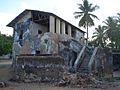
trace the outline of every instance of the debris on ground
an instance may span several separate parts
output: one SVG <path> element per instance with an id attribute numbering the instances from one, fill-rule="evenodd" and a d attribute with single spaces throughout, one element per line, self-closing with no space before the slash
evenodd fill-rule
<path id="1" fill-rule="evenodd" d="M 3 88 L 8 86 L 7 83 L 3 82 L 0 82 L 0 88 Z"/>
<path id="2" fill-rule="evenodd" d="M 94 85 L 96 88 L 96 85 L 100 85 L 104 84 L 104 82 L 96 79 L 96 78 L 91 75 L 83 73 L 74 73 L 76 74 L 69 73 L 65 73 L 63 74 L 63 78 L 58 84 L 58 86 L 69 86 L 82 87 L 88 87 L 86 86 Z"/>

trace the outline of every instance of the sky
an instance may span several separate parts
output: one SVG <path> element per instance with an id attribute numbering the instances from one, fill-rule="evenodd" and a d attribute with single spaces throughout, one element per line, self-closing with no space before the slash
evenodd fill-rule
<path id="1" fill-rule="evenodd" d="M 2 34 L 12 35 L 13 33 L 13 29 L 10 27 L 6 27 L 7 24 L 11 21 L 19 14 L 24 10 L 27 9 L 39 10 L 42 11 L 51 12 L 57 15 L 71 23 L 76 26 L 78 26 L 79 19 L 75 19 L 73 14 L 75 11 L 79 11 L 78 7 L 77 3 L 78 4 L 82 3 L 82 0 L 0 0 L 0 30 Z M 93 32 L 96 30 L 94 30 L 100 23 L 100 25 L 104 23 L 101 23 L 109 16 L 114 16 L 118 13 L 120 13 L 120 0 L 88 0 L 91 4 L 92 2 L 94 6 L 95 5 L 97 4 L 100 8 L 94 12 L 92 13 L 98 16 L 100 20 L 95 20 L 95 26 L 91 28 L 89 28 L 89 37 L 91 37 Z M 86 32 L 87 31 L 83 28 L 81 28 L 82 30 Z"/>

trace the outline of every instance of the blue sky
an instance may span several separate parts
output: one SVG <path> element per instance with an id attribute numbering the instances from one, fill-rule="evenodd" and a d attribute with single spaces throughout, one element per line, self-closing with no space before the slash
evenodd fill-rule
<path id="1" fill-rule="evenodd" d="M 78 8 L 77 3 L 81 3 L 83 1 L 81 0 L 1 0 L 0 5 L 0 29 L 1 33 L 6 34 L 12 35 L 12 28 L 8 27 L 5 26 L 11 21 L 20 13 L 24 10 L 27 9 L 31 9 L 43 11 L 51 12 L 56 14 L 62 18 L 68 21 L 76 26 L 78 26 L 78 21 L 80 20 L 76 20 L 74 17 L 73 13 L 76 11 L 78 11 Z M 95 24 L 96 26 L 103 23 L 101 22 L 106 19 L 109 15 L 110 16 L 116 15 L 116 13 L 120 12 L 120 0 L 90 0 L 88 1 L 94 4 L 94 5 L 96 4 L 100 6 L 100 9 L 97 10 L 93 13 L 95 14 L 99 17 L 100 21 L 96 20 L 95 19 Z M 90 28 L 89 33 L 90 33 L 90 37 L 91 37 L 95 27 L 91 27 L 93 28 Z M 81 29 L 85 31 L 85 29 L 81 28 Z"/>
<path id="2" fill-rule="evenodd" d="M 18 7 L 21 0 L 1 0 L 0 5 L 0 12 L 8 12 L 12 10 L 14 11 L 17 10 Z"/>

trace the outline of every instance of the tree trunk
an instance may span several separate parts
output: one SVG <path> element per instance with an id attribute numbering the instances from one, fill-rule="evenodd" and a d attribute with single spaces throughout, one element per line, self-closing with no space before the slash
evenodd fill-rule
<path id="1" fill-rule="evenodd" d="M 88 22 L 86 22 L 87 24 L 86 23 L 87 27 L 86 25 L 87 29 L 86 27 L 87 31 L 87 36 L 86 45 L 88 45 Z"/>

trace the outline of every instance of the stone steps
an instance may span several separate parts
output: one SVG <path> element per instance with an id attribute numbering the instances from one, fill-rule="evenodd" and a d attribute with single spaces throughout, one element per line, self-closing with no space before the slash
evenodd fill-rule
<path id="1" fill-rule="evenodd" d="M 88 66 L 90 59 L 92 55 L 91 56 L 92 52 L 91 54 L 91 49 L 86 48 L 86 51 L 84 52 L 85 54 L 81 64 L 79 67 L 79 68 L 78 72 L 87 73 L 89 72 L 89 67 Z"/>

